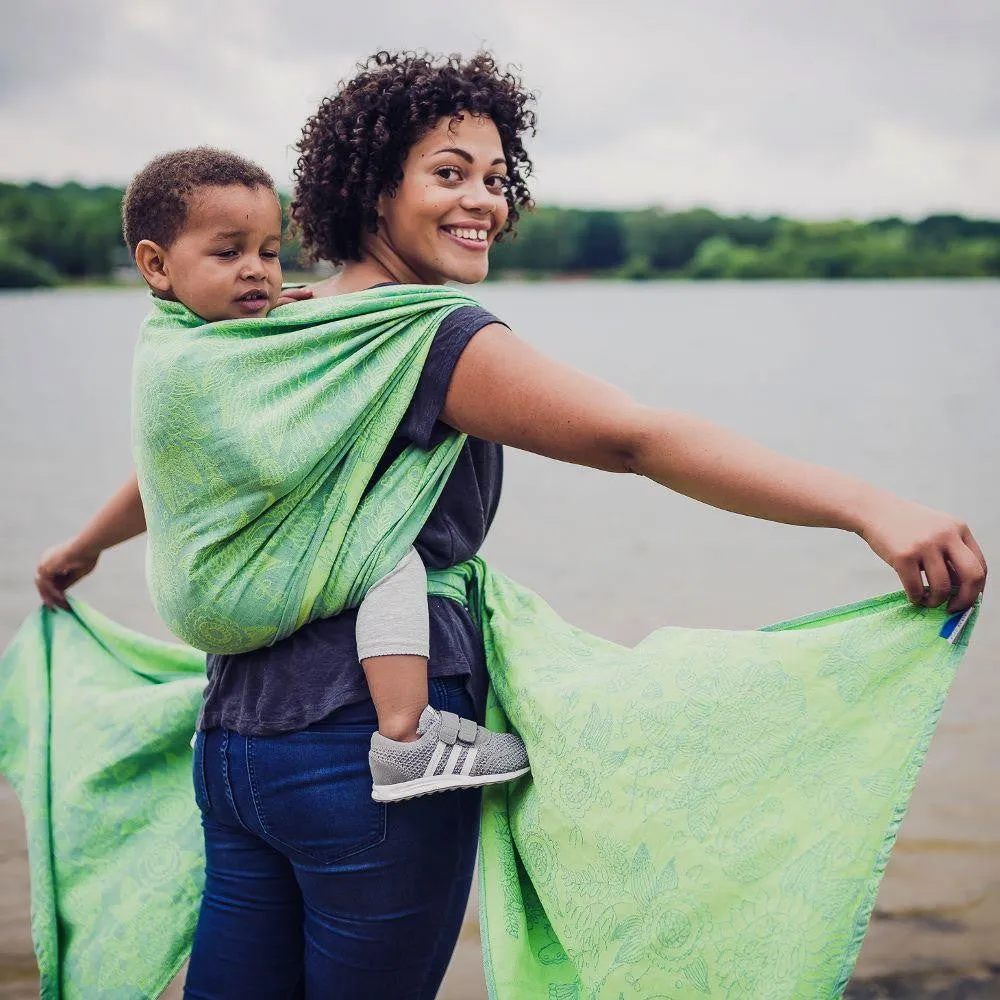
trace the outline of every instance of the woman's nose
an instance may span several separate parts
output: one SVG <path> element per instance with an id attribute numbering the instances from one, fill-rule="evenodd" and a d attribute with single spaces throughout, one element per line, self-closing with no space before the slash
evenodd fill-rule
<path id="1" fill-rule="evenodd" d="M 464 209 L 474 212 L 487 213 L 493 208 L 493 195 L 484 184 L 477 183 L 466 185 L 463 190 L 460 203 Z"/>

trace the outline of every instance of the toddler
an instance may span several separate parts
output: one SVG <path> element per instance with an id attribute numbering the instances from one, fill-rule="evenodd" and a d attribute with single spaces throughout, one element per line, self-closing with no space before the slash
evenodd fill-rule
<path id="1" fill-rule="evenodd" d="M 282 211 L 271 177 L 258 166 L 229 152 L 202 147 L 158 156 L 133 178 L 123 199 L 123 232 L 138 268 L 154 296 L 180 302 L 206 322 L 262 317 L 284 302 L 279 254 L 282 238 Z M 514 779 L 529 770 L 524 744 L 515 734 L 495 733 L 448 712 L 439 712 L 428 704 L 427 670 L 429 645 L 426 574 L 418 553 L 412 548 L 397 566 L 369 589 L 358 610 L 356 632 L 358 654 L 379 721 L 369 752 L 374 800 L 395 801 L 444 790 L 485 785 Z M 118 542 L 142 531 L 145 524 L 137 482 L 132 478 L 91 523 L 104 519 L 104 536 Z"/>

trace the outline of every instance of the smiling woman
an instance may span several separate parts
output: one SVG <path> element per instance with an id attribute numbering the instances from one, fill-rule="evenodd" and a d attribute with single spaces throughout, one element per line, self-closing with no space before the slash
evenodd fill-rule
<path id="1" fill-rule="evenodd" d="M 968 606 L 981 588 L 985 567 L 972 536 L 951 518 L 902 501 L 837 473 L 783 458 L 693 416 L 648 410 L 617 389 L 538 355 L 485 310 L 460 305 L 438 324 L 411 408 L 380 467 L 386 478 L 408 447 L 433 448 L 455 430 L 466 433 L 459 458 L 414 543 L 433 576 L 469 559 L 483 542 L 500 497 L 501 443 L 609 471 L 634 472 L 719 507 L 776 520 L 856 530 L 897 570 L 914 599 L 924 600 L 920 567 L 931 580 L 930 603 L 946 600 L 953 575 L 960 588 L 952 606 Z M 321 106 L 303 128 L 292 213 L 308 253 L 343 265 L 339 273 L 313 286 L 308 294 L 373 314 L 421 286 L 479 282 L 487 275 L 489 247 L 513 229 L 521 210 L 531 204 L 526 179 L 532 167 L 520 137 L 535 126 L 528 93 L 486 53 L 464 61 L 380 53 Z M 468 887 L 477 832 L 470 792 L 463 804 L 441 796 L 417 810 L 395 807 L 389 812 L 386 843 L 354 860 L 372 865 L 365 881 L 331 866 L 276 893 L 269 916 L 250 904 L 232 905 L 233 868 L 213 863 L 224 845 L 257 857 L 262 871 L 278 863 L 300 873 L 300 861 L 238 830 L 212 795 L 206 811 L 207 886 L 188 982 L 191 997 L 239 996 L 239 987 L 210 989 L 211 982 L 260 984 L 270 975 L 276 997 L 300 974 L 275 931 L 287 925 L 287 909 L 305 906 L 305 979 L 307 996 L 432 998 L 454 942 Z M 210 656 L 206 718 L 227 726 L 251 695 L 246 679 L 252 675 L 256 718 L 233 725 L 251 734 L 264 718 L 282 718 L 286 730 L 307 728 L 324 714 L 324 689 L 342 684 L 352 665 L 300 655 L 310 645 L 336 644 L 345 616 L 308 623 L 288 643 L 238 657 Z M 431 596 L 431 672 L 464 678 L 470 695 L 485 681 L 481 642 L 502 619 L 518 620 L 519 610 L 476 616 L 453 601 Z M 521 693 L 538 690 L 561 655 L 550 649 L 523 677 Z M 223 944 L 243 933 L 256 942 L 234 965 Z M 514 665 L 490 660 L 495 690 Z M 602 741 L 583 719 L 579 747 Z M 420 886 L 419 901 L 405 896 L 401 878 Z M 531 713 L 515 721 L 522 734 L 541 717 Z M 652 905 L 649 919 L 671 921 L 671 911 Z M 219 782 L 221 766 L 212 755 L 207 780 Z M 351 822 L 362 823 L 369 807 L 355 803 Z M 638 948 L 635 961 L 656 961 L 655 950 Z M 345 903 L 353 891 L 363 892 L 364 903 Z M 596 782 L 598 771 L 582 773 L 588 788 Z M 558 771 L 534 776 L 539 788 Z M 253 878 L 242 875 L 249 902 Z M 520 982 L 509 995 L 528 996 Z M 544 739 L 532 751 L 542 760 Z"/>
<path id="2" fill-rule="evenodd" d="M 486 684 L 528 746 L 534 775 L 484 812 L 484 872 L 493 874 L 488 973 L 499 997 L 740 995 L 758 1000 L 837 996 L 856 956 L 882 868 L 960 648 L 949 645 L 969 623 L 944 620 L 973 606 L 985 583 L 985 559 L 966 524 L 831 470 L 784 457 L 691 415 L 643 406 L 615 387 L 545 358 L 465 294 L 441 285 L 485 278 L 489 251 L 530 203 L 522 135 L 535 127 L 528 94 L 485 53 L 467 61 L 381 53 L 323 103 L 303 129 L 293 214 L 307 252 L 343 267 L 265 319 L 193 325 L 169 365 L 153 350 L 143 370 L 163 392 L 136 420 L 150 435 L 136 456 L 163 474 L 150 495 L 152 563 L 171 582 L 187 583 L 161 528 L 163 511 L 209 554 L 192 565 L 209 583 L 184 607 L 215 629 L 267 626 L 256 641 L 210 655 L 192 775 L 205 836 L 205 883 L 186 989 L 191 1000 L 308 998 L 432 1000 L 447 966 L 466 906 L 479 830 L 479 791 L 472 788 L 389 805 L 373 801 L 367 758 L 376 718 L 355 646 L 354 605 L 380 567 L 412 544 L 429 570 L 431 704 L 452 714 L 484 717 Z M 612 472 L 633 473 L 716 507 L 775 521 L 856 532 L 896 571 L 915 609 L 900 595 L 787 624 L 780 634 L 664 631 L 630 652 L 562 623 L 538 598 L 486 569 L 476 556 L 497 510 L 504 445 Z M 89 562 L 44 558 L 36 579 L 51 601 L 91 568 L 101 546 L 91 544 Z M 420 764 L 425 777 L 460 768 L 464 727 L 456 724 L 449 743 Z M 860 663 L 871 687 L 847 699 L 833 680 Z M 832 760 L 844 791 L 816 799 Z M 277 611 L 279 635 L 263 615 L 239 616 L 246 606 Z M 732 733 L 740 731 L 755 745 L 734 757 Z M 763 757 L 754 733 L 777 733 Z"/>
<path id="3" fill-rule="evenodd" d="M 507 166 L 498 129 L 490 117 L 468 114 L 442 119 L 411 148 L 403 165 L 403 178 L 392 193 L 383 192 L 376 203 L 376 229 L 363 235 L 364 253 L 400 283 L 443 284 L 450 280 L 472 285 L 487 277 L 489 245 L 502 233 L 509 219 Z"/>
<path id="4" fill-rule="evenodd" d="M 425 57 L 378 53 L 334 95 L 325 99 L 303 128 L 292 213 L 311 256 L 337 263 L 360 260 L 366 237 L 377 236 L 382 247 L 375 252 L 412 272 L 428 265 L 418 247 L 428 248 L 441 227 L 465 229 L 460 245 L 468 244 L 468 231 L 485 232 L 487 244 L 513 229 L 521 210 L 532 204 L 526 181 L 532 166 L 521 137 L 536 128 L 531 96 L 512 73 L 501 72 L 490 54 L 481 53 L 464 62 L 457 57 L 436 61 Z M 466 278 L 432 269 L 434 283 L 447 280 L 478 281 L 485 273 L 485 258 L 476 264 L 457 256 L 442 259 L 440 267 L 474 268 Z M 412 209 L 420 218 L 407 219 Z"/>

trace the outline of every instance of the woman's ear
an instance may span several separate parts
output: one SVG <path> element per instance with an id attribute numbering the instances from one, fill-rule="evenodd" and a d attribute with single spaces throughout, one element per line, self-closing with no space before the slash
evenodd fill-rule
<path id="1" fill-rule="evenodd" d="M 142 240 L 137 245 L 135 251 L 135 262 L 144 279 L 151 288 L 163 296 L 171 292 L 171 283 L 166 271 L 166 253 L 162 247 L 150 240 Z"/>
<path id="2" fill-rule="evenodd" d="M 378 197 L 375 208 L 376 208 L 377 223 L 380 227 L 385 224 L 385 218 L 389 204 L 392 200 L 392 196 L 383 191 Z"/>

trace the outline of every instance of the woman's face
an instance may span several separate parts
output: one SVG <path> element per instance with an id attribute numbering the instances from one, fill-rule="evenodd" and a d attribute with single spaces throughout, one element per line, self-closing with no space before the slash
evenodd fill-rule
<path id="1" fill-rule="evenodd" d="M 483 280 L 488 272 L 488 249 L 506 222 L 509 210 L 505 195 L 507 171 L 499 132 L 491 119 L 466 113 L 460 118 L 444 118 L 410 150 L 403 166 L 403 178 L 393 196 L 383 194 L 378 201 L 378 233 L 366 238 L 368 250 L 402 280 L 436 285 L 451 281 L 469 284 Z M 386 251 L 394 257 L 390 262 L 382 259 Z"/>

